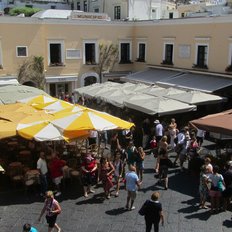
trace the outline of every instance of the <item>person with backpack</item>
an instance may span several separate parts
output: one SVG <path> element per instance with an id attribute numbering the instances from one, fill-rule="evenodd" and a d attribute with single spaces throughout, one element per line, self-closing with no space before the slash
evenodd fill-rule
<path id="1" fill-rule="evenodd" d="M 42 216 L 46 211 L 46 218 L 48 225 L 48 232 L 51 232 L 53 229 L 54 228 L 58 231 L 56 232 L 61 232 L 61 229 L 56 222 L 57 218 L 57 217 L 61 212 L 61 208 L 57 200 L 54 199 L 54 195 L 52 191 L 47 191 L 46 196 L 46 198 L 43 209 L 41 211 L 38 221 L 40 221 Z"/>
<path id="2" fill-rule="evenodd" d="M 159 192 L 155 192 L 151 195 L 151 199 L 146 201 L 143 205 L 139 211 L 139 214 L 145 218 L 146 230 L 146 232 L 150 232 L 152 228 L 152 224 L 154 227 L 154 232 L 158 232 L 159 230 L 159 226 L 160 220 L 163 226 L 164 224 L 164 217 L 162 208 L 162 204 L 158 201 L 160 194 L 159 196 Z"/>

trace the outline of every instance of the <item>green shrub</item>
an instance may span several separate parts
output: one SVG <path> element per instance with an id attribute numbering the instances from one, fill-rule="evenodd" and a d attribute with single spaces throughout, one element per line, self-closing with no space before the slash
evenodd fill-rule
<path id="1" fill-rule="evenodd" d="M 12 16 L 16 16 L 20 14 L 24 14 L 27 17 L 29 17 L 38 12 L 42 10 L 38 8 L 21 7 L 16 7 L 11 9 L 10 8 L 9 15 Z"/>

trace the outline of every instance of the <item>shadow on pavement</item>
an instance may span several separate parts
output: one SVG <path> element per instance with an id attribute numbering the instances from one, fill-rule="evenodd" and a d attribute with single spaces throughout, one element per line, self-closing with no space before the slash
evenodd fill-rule
<path id="1" fill-rule="evenodd" d="M 76 201 L 76 205 L 80 205 L 91 204 L 100 204 L 104 202 L 105 198 L 104 193 L 102 193 L 98 194 L 93 195 L 93 196 L 92 198 L 90 194 L 89 197 L 90 198 L 85 198 L 84 200 L 77 202 Z"/>
<path id="2" fill-rule="evenodd" d="M 194 181 L 193 177 L 188 174 L 184 172 L 180 172 L 168 177 L 169 178 L 169 189 L 170 189 L 177 192 L 194 197 L 195 197 L 197 190 L 198 192 L 198 187 L 196 183 L 196 181 Z"/>
<path id="3" fill-rule="evenodd" d="M 126 209 L 124 207 L 120 207 L 120 208 L 109 210 L 104 212 L 109 215 L 115 216 L 128 212 L 128 210 L 124 210 Z"/>
<path id="4" fill-rule="evenodd" d="M 223 226 L 230 228 L 232 228 L 232 220 L 227 220 L 223 221 Z"/>
<path id="5" fill-rule="evenodd" d="M 190 219 L 196 219 L 196 218 L 203 221 L 206 221 L 210 218 L 211 214 L 209 210 L 202 212 L 200 212 L 193 214 L 185 216 L 185 218 Z"/>

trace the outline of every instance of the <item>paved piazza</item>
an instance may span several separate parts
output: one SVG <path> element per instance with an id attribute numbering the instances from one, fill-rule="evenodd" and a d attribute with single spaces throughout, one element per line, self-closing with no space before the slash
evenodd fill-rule
<path id="1" fill-rule="evenodd" d="M 161 195 L 160 201 L 162 202 L 165 215 L 165 223 L 164 227 L 160 226 L 160 232 L 227 232 L 232 231 L 231 211 L 223 212 L 213 215 L 210 214 L 209 210 L 201 209 L 197 208 L 198 198 L 198 194 L 196 182 L 189 174 L 178 172 L 178 169 L 170 169 L 169 180 L 169 188 L 166 192 L 161 186 L 154 185 L 158 180 L 154 178 L 153 169 L 155 160 L 153 156 L 147 155 L 145 161 L 145 167 L 144 180 L 135 202 L 135 211 L 125 211 L 124 208 L 126 200 L 126 192 L 123 187 L 118 198 L 112 197 L 108 200 L 104 199 L 103 190 L 101 187 L 96 188 L 96 195 L 90 195 L 87 199 L 82 196 L 82 191 L 78 182 L 68 183 L 62 195 L 58 199 L 62 208 L 62 212 L 58 217 L 57 223 L 61 226 L 63 232 L 115 232 L 119 231 L 132 232 L 141 232 L 145 230 L 144 218 L 138 214 L 138 210 L 146 199 L 150 198 L 151 193 L 157 189 Z M 27 222 L 30 223 L 37 228 L 39 232 L 44 232 L 48 230 L 44 216 L 40 223 L 37 221 L 40 211 L 43 206 L 43 200 L 32 192 L 26 194 L 24 191 L 13 190 L 8 192 L 0 193 L 0 232 L 11 232 L 22 231 L 22 225 Z"/>

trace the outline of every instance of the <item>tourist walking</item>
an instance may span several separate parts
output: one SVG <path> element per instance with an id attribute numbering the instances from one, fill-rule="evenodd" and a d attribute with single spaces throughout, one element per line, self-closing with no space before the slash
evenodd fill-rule
<path id="1" fill-rule="evenodd" d="M 169 126 L 169 130 L 168 128 L 169 132 L 170 140 L 170 145 L 173 150 L 174 150 L 176 145 L 174 141 L 178 133 L 177 125 L 175 119 L 176 118 L 172 118 L 170 123 Z"/>
<path id="2" fill-rule="evenodd" d="M 65 166 L 66 162 L 67 161 L 61 160 L 58 156 L 58 154 L 54 151 L 52 154 L 52 159 L 49 165 L 50 174 L 53 182 L 55 184 L 56 190 L 57 191 L 55 195 L 56 196 L 62 195 L 61 194 L 60 185 L 63 178 L 63 172 L 62 168 Z"/>
<path id="3" fill-rule="evenodd" d="M 93 185 L 97 178 L 96 177 L 97 163 L 95 159 L 94 159 L 90 153 L 88 153 L 85 157 L 81 165 L 81 169 L 82 173 L 81 180 L 83 185 L 84 193 L 84 197 L 88 198 L 88 193 L 94 193 L 95 191 L 91 189 L 92 185 Z"/>
<path id="4" fill-rule="evenodd" d="M 105 195 L 106 198 L 109 199 L 110 199 L 110 190 L 113 186 L 112 180 L 112 176 L 115 170 L 114 166 L 112 164 L 107 158 L 103 157 L 100 160 L 99 177 L 102 182 Z"/>
<path id="5" fill-rule="evenodd" d="M 171 161 L 168 159 L 168 155 L 167 151 L 163 150 L 162 149 L 159 153 L 158 158 L 157 156 L 157 161 L 155 169 L 156 173 L 158 173 L 158 175 L 159 179 L 158 184 L 161 184 L 163 180 L 164 182 L 164 187 L 166 191 L 168 188 L 168 169 L 170 165 L 172 165 Z"/>
<path id="6" fill-rule="evenodd" d="M 115 159 L 113 163 L 114 169 L 114 177 L 115 181 L 116 189 L 115 197 L 118 197 L 119 196 L 120 182 L 121 177 L 122 179 L 123 172 L 123 168 L 124 164 L 121 158 L 121 154 L 118 150 L 118 152 L 116 152 Z"/>
<path id="7" fill-rule="evenodd" d="M 127 199 L 125 208 L 128 210 L 133 210 L 135 209 L 134 204 L 134 202 L 136 198 L 137 190 L 137 186 L 139 189 L 141 184 L 138 177 L 136 173 L 136 169 L 135 166 L 131 165 L 129 167 L 129 172 L 126 173 L 126 181 Z"/>
<path id="8" fill-rule="evenodd" d="M 209 194 L 209 195 L 211 198 L 211 213 L 218 212 L 219 212 L 220 208 L 220 202 L 222 194 L 222 193 L 225 189 L 225 185 L 223 176 L 222 175 L 217 172 L 219 172 L 219 168 L 218 166 L 214 166 L 213 169 L 213 173 L 209 175 L 209 180 L 211 183 L 211 188 Z"/>
<path id="9" fill-rule="evenodd" d="M 61 208 L 57 200 L 54 199 L 54 196 L 52 191 L 48 191 L 46 194 L 46 198 L 43 209 L 42 209 L 38 220 L 40 221 L 42 216 L 46 211 L 46 218 L 48 225 L 48 232 L 51 232 L 53 229 L 54 228 L 59 232 L 61 231 L 61 229 L 56 222 L 58 214 L 62 213 L 61 212 Z"/>
<path id="10" fill-rule="evenodd" d="M 164 225 L 164 217 L 162 208 L 162 204 L 158 201 L 160 196 L 158 192 L 155 192 L 151 195 L 151 199 L 150 200 L 146 200 L 145 202 L 139 211 L 139 214 L 143 216 L 144 216 L 146 225 L 146 232 L 150 232 L 152 228 L 152 224 L 154 227 L 154 232 L 158 232 L 159 230 L 159 224 L 161 220 L 161 224 Z"/>
<path id="11" fill-rule="evenodd" d="M 138 152 L 134 155 L 136 155 L 135 159 L 136 163 L 136 172 L 141 182 L 142 182 L 143 178 L 144 165 L 145 153 L 143 149 L 143 147 L 139 147 L 138 150 Z"/>
<path id="12" fill-rule="evenodd" d="M 199 187 L 200 201 L 199 208 L 207 209 L 208 207 L 205 205 L 208 194 L 208 181 L 209 183 L 208 178 L 209 178 L 208 176 L 209 172 L 208 174 L 208 169 L 206 165 L 203 165 L 201 168 L 200 178 Z"/>

